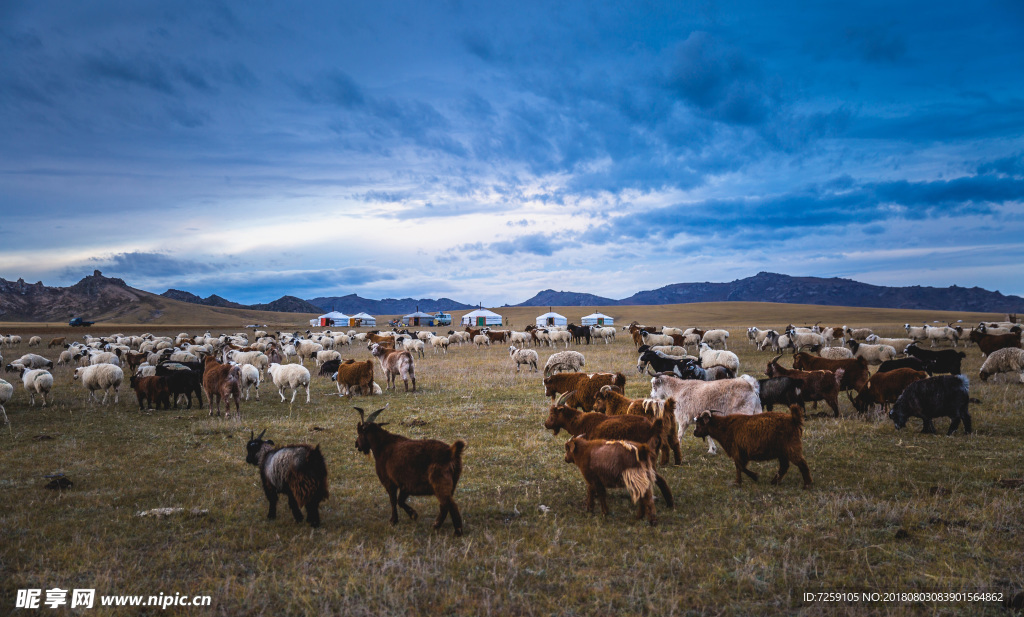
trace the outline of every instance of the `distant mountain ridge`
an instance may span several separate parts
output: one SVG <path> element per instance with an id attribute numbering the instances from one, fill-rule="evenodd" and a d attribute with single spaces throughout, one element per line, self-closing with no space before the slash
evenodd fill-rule
<path id="1" fill-rule="evenodd" d="M 411 298 L 397 299 L 386 298 L 381 300 L 366 299 L 354 294 L 349 294 L 344 296 L 332 297 L 319 297 L 308 300 L 310 304 L 317 306 L 321 311 L 326 312 L 334 310 L 350 315 L 360 312 L 364 312 L 374 315 L 381 314 L 385 315 L 408 314 L 418 310 L 426 312 L 469 310 L 477 307 L 473 305 L 461 303 L 446 297 L 436 299 L 415 299 Z"/>
<path id="2" fill-rule="evenodd" d="M 514 306 L 614 306 L 682 304 L 686 303 L 735 301 L 882 308 L 940 310 L 1003 313 L 1015 313 L 1024 311 L 1024 298 L 986 290 L 979 287 L 968 288 L 956 286 L 945 288 L 915 286 L 899 287 L 878 286 L 842 278 L 796 277 L 776 273 L 760 272 L 754 276 L 725 283 L 681 283 L 668 285 L 654 290 L 641 291 L 621 300 L 615 300 L 573 292 L 542 291 L 532 298 Z M 596 299 L 593 304 L 578 304 L 583 297 Z"/>

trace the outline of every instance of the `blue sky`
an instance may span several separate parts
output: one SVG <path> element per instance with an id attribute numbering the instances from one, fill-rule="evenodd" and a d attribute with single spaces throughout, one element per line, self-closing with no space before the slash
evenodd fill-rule
<path id="1" fill-rule="evenodd" d="M 159 294 L 169 287 L 246 302 L 355 293 L 368 297 L 447 296 L 466 302 L 517 303 L 548 287 L 618 298 L 671 283 L 733 280 L 764 270 L 796 275 L 837 276 L 886 285 L 977 286 L 1024 295 L 1024 5 L 1018 2 L 856 2 L 837 7 L 815 2 L 302 2 L 14 2 L 0 6 L 0 276 L 64 286 L 97 269 Z"/>

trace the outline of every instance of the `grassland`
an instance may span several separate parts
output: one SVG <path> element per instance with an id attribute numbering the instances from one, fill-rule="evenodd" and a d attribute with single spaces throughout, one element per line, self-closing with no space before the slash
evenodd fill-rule
<path id="1" fill-rule="evenodd" d="M 261 402 L 243 402 L 243 420 L 210 418 L 204 409 L 140 412 L 130 391 L 123 387 L 119 406 L 88 406 L 69 369 L 57 369 L 54 406 L 29 408 L 20 383 L 7 409 L 12 423 L 0 433 L 0 613 L 13 612 L 16 589 L 95 588 L 98 594 L 210 594 L 214 607 L 180 612 L 232 615 L 493 615 L 1008 614 L 1000 602 L 807 602 L 804 592 L 996 592 L 1008 598 L 1024 589 L 1024 489 L 1004 487 L 1000 481 L 1024 476 L 1024 429 L 1020 420 L 1024 385 L 977 380 L 981 352 L 970 348 L 964 369 L 972 378 L 974 435 L 921 435 L 918 421 L 898 433 L 888 419 L 859 417 L 844 398 L 841 418 L 809 418 L 803 443 L 816 485 L 806 492 L 792 472 L 778 488 L 763 482 L 734 488 L 732 461 L 705 453 L 701 442 L 687 435 L 683 464 L 661 469 L 678 501 L 673 511 L 658 502 L 660 523 L 654 529 L 634 518 L 635 509 L 621 491 L 611 493 L 609 518 L 583 511 L 584 486 L 576 468 L 562 462 L 564 435 L 553 436 L 541 426 L 548 410 L 538 374 L 515 374 L 505 348 L 461 348 L 417 361 L 419 392 L 340 400 L 327 380 L 315 379 L 312 404 L 283 404 L 271 387 L 262 387 Z M 372 462 L 354 450 L 356 405 L 374 409 L 387 403 L 391 430 L 411 436 L 467 440 L 464 474 L 456 495 L 466 520 L 466 537 L 453 538 L 450 522 L 436 533 L 429 525 L 438 508 L 433 498 L 412 498 L 421 520 L 390 526 L 387 496 L 375 477 Z M 331 498 L 323 506 L 321 529 L 295 524 L 283 509 L 277 521 L 267 521 L 256 469 L 244 463 L 244 443 L 250 429 L 263 430 L 278 443 L 321 443 L 331 472 Z M 886 316 L 852 309 L 802 319 L 754 306 L 738 317 L 699 320 L 704 325 L 757 325 L 819 321 L 879 326 L 879 334 L 896 334 L 906 312 Z M 647 395 L 650 383 L 636 374 L 633 347 L 623 336 L 612 345 L 583 346 L 588 370 L 620 370 L 628 375 L 627 395 Z M 687 307 L 629 307 L 637 319 L 682 326 L 694 323 Z M 743 371 L 761 377 L 770 354 L 753 351 L 735 328 L 730 346 L 740 355 Z M 209 510 L 202 517 L 139 518 L 138 511 L 176 506 Z M 75 482 L 69 491 L 45 491 L 46 475 L 60 472 Z M 94 609 L 85 614 L 137 614 L 137 609 Z M 24 346 L 2 350 L 7 361 L 28 350 Z M 345 357 L 366 358 L 366 349 L 344 349 Z M 774 463 L 753 463 L 766 479 Z M 538 310 L 512 320 L 520 328 Z M 176 334 L 181 328 L 169 326 L 152 332 Z"/>

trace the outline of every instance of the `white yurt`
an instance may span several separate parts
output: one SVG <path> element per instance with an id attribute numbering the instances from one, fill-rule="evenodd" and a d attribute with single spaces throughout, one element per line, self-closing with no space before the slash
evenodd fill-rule
<path id="1" fill-rule="evenodd" d="M 350 317 L 350 327 L 368 326 L 372 327 L 377 325 L 375 317 L 372 316 L 364 312 L 360 312 Z"/>
<path id="2" fill-rule="evenodd" d="M 322 315 L 317 318 L 318 325 L 322 327 L 328 327 L 332 326 L 341 327 L 348 327 L 349 323 L 350 317 L 337 311 L 332 311 Z"/>
<path id="3" fill-rule="evenodd" d="M 581 321 L 582 325 L 610 326 L 614 324 L 614 319 L 611 317 L 599 312 L 594 313 L 583 317 Z"/>
<path id="4" fill-rule="evenodd" d="M 541 315 L 536 318 L 535 322 L 538 327 L 544 327 L 563 326 L 567 325 L 567 318 L 564 316 L 555 312 L 550 311 Z"/>
<path id="5" fill-rule="evenodd" d="M 463 315 L 461 322 L 463 325 L 467 325 L 480 327 L 485 326 L 498 326 L 502 325 L 502 316 L 489 310 L 480 308 Z"/>

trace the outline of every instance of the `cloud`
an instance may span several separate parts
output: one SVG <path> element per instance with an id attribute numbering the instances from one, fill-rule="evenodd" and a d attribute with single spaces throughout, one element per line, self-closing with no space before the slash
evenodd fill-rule
<path id="1" fill-rule="evenodd" d="M 165 68 L 151 59 L 140 57 L 119 57 L 108 50 L 89 56 L 84 60 L 83 67 L 87 78 L 146 88 L 164 94 L 175 94 L 177 90 L 173 84 L 170 76 Z"/>
<path id="2" fill-rule="evenodd" d="M 757 125 L 763 123 L 770 115 L 773 98 L 768 92 L 760 67 L 743 55 L 739 50 L 725 46 L 708 33 L 699 31 L 693 33 L 678 46 L 674 63 L 669 69 L 667 84 L 682 100 L 694 106 L 710 117 L 730 124 L 747 125 Z"/>

